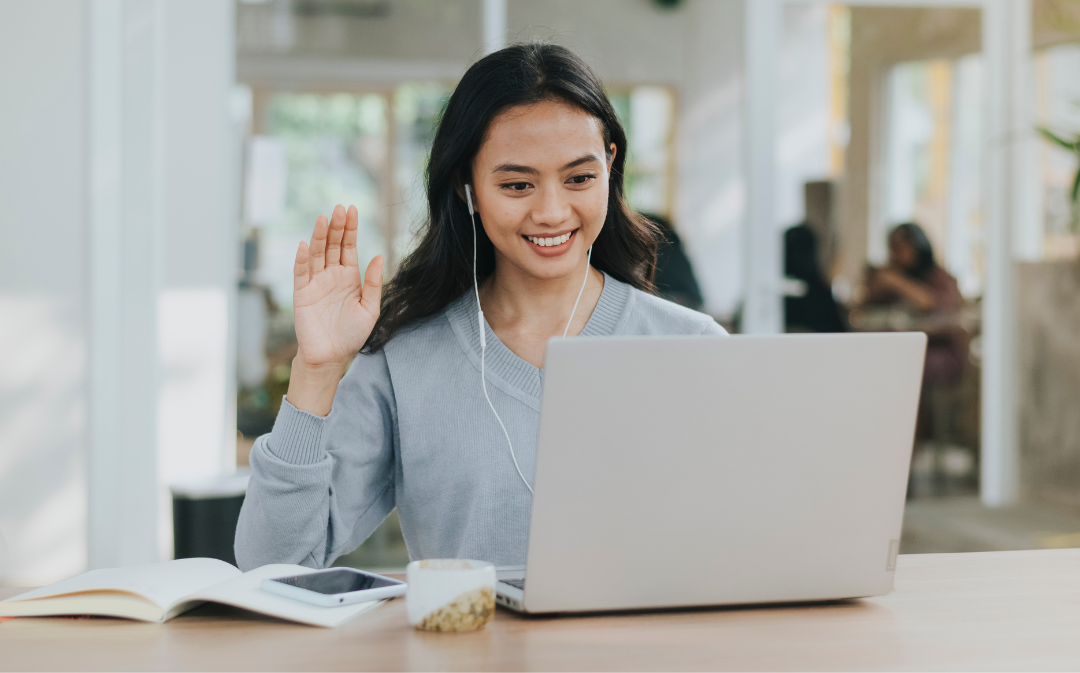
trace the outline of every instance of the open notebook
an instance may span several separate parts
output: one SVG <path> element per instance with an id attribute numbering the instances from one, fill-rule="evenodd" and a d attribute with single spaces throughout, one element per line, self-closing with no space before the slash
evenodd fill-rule
<path id="1" fill-rule="evenodd" d="M 334 627 L 383 602 L 379 600 L 334 607 L 319 607 L 266 592 L 258 588 L 263 579 L 310 573 L 313 569 L 287 564 L 267 565 L 245 573 L 223 561 L 205 558 L 192 558 L 127 568 L 95 570 L 0 602 L 0 617 L 76 615 L 99 615 L 155 622 L 163 622 L 204 602 L 215 602 L 305 624 Z"/>

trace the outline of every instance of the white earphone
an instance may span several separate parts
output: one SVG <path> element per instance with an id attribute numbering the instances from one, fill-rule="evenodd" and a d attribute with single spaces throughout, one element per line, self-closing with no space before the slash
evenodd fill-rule
<path id="1" fill-rule="evenodd" d="M 472 226 L 473 238 L 473 255 L 474 289 L 477 302 L 481 352 L 481 378 L 483 391 L 488 404 L 499 423 L 507 440 L 513 462 L 519 476 L 532 495 L 533 489 L 523 474 L 518 463 L 510 437 L 504 423 L 492 404 L 486 388 L 485 362 L 486 344 L 486 336 L 485 321 L 482 309 L 478 290 L 477 267 L 477 234 L 475 220 L 475 212 L 471 196 L 471 188 L 469 184 L 464 185 L 467 204 Z M 589 268 L 591 261 L 592 245 L 588 250 L 585 276 L 562 337 L 566 337 L 587 282 Z"/>

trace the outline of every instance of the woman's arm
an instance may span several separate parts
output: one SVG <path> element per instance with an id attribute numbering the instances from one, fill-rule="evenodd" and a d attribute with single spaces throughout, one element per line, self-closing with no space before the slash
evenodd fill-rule
<path id="1" fill-rule="evenodd" d="M 891 268 L 877 269 L 870 284 L 871 296 L 880 295 L 891 291 L 919 311 L 929 312 L 937 308 L 937 297 L 932 287 L 907 277 L 901 273 Z"/>
<path id="2" fill-rule="evenodd" d="M 349 364 L 367 340 L 380 314 L 383 259 L 377 255 L 368 265 L 362 282 L 359 269 L 356 245 L 358 214 L 355 207 L 344 208 L 337 205 L 329 222 L 323 215 L 318 218 L 310 242 L 299 244 L 294 263 L 294 321 L 299 350 L 294 360 L 287 397 L 291 404 L 316 416 L 329 414 L 338 383 Z"/>
<path id="3" fill-rule="evenodd" d="M 236 534 L 235 553 L 241 569 L 283 562 L 324 568 L 355 539 L 357 546 L 393 508 L 393 467 L 394 403 L 384 354 L 357 356 L 380 314 L 382 257 L 373 258 L 361 280 L 356 245 L 358 216 L 356 208 L 337 205 L 331 218 L 318 217 L 310 242 L 299 244 L 294 263 L 294 322 L 298 345 L 287 394 L 272 432 L 258 439 L 251 453 L 252 474 Z M 354 367 L 342 378 L 351 360 Z"/>
<path id="4" fill-rule="evenodd" d="M 242 571 L 271 563 L 290 563 L 319 568 L 329 566 L 338 556 L 355 548 L 370 535 L 395 506 L 394 492 L 396 407 L 384 352 L 359 356 L 336 390 L 331 412 L 324 418 L 307 413 L 284 401 L 272 433 L 258 438 L 251 454 L 252 475 L 237 527 L 234 553 Z"/>

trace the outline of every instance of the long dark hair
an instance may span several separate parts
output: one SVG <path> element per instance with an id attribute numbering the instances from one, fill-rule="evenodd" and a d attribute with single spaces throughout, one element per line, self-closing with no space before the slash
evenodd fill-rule
<path id="1" fill-rule="evenodd" d="M 922 280 L 937 266 L 932 245 L 924 230 L 917 224 L 913 222 L 908 222 L 897 225 L 890 233 L 890 237 L 899 237 L 911 246 L 917 255 L 912 267 L 905 270 L 908 276 Z"/>
<path id="2" fill-rule="evenodd" d="M 380 316 L 364 347 L 365 353 L 380 350 L 403 326 L 439 312 L 472 285 L 472 232 L 468 210 L 461 196 L 462 186 L 471 181 L 471 167 L 493 118 L 511 107 L 555 99 L 574 105 L 601 121 L 606 148 L 615 143 L 616 151 L 610 174 L 607 217 L 593 245 L 592 266 L 643 291 L 653 292 L 658 233 L 654 225 L 630 211 L 624 200 L 623 170 L 627 153 L 626 135 L 601 84 L 589 67 L 570 50 L 556 45 L 535 43 L 512 46 L 488 55 L 468 69 L 450 98 L 435 133 L 426 176 L 429 215 L 416 249 L 402 261 L 395 276 L 384 288 Z M 495 270 L 494 247 L 482 227 L 477 226 L 477 273 L 481 282 Z"/>

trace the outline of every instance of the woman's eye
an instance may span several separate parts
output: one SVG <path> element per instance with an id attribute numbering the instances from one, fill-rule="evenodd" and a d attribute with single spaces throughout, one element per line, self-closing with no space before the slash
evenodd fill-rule
<path id="1" fill-rule="evenodd" d="M 575 176 L 568 180 L 569 183 L 579 185 L 584 184 L 591 180 L 595 179 L 595 175 L 587 174 Z"/>
<path id="2" fill-rule="evenodd" d="M 516 182 L 514 183 L 505 183 L 500 186 L 504 188 L 515 191 L 523 191 L 531 186 L 530 183 L 524 182 Z"/>

